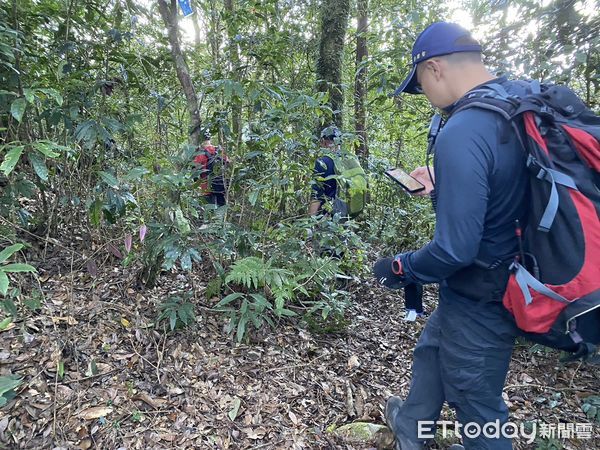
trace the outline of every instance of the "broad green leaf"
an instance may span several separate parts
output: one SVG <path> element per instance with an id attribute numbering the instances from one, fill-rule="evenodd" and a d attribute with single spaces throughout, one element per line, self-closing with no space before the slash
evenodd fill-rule
<path id="1" fill-rule="evenodd" d="M 23 89 L 23 94 L 28 103 L 33 103 L 35 99 L 35 90 L 31 89 Z"/>
<path id="2" fill-rule="evenodd" d="M 236 337 L 238 342 L 241 342 L 244 336 L 246 329 L 247 319 L 246 317 L 242 317 L 238 323 L 237 330 L 237 335 Z"/>
<path id="3" fill-rule="evenodd" d="M 61 61 L 57 67 L 57 78 L 59 79 L 63 77 L 63 75 L 67 73 L 66 69 L 70 63 L 67 61 Z"/>
<path id="4" fill-rule="evenodd" d="M 27 106 L 27 100 L 24 98 L 19 98 L 15 100 L 14 100 L 11 106 L 11 113 L 14 118 L 20 123 L 22 119 Z"/>
<path id="5" fill-rule="evenodd" d="M 107 172 L 103 171 L 99 171 L 98 173 L 105 183 L 106 182 L 110 187 L 117 188 L 118 188 L 118 181 L 115 177 L 115 176 Z"/>
<path id="6" fill-rule="evenodd" d="M 249 197 L 249 203 L 253 206 L 255 206 L 260 192 L 259 190 L 254 190 L 250 192 Z"/>
<path id="7" fill-rule="evenodd" d="M 175 211 L 175 221 L 180 233 L 185 234 L 189 233 L 191 231 L 191 227 L 188 219 L 184 216 L 183 212 L 180 207 L 177 207 Z"/>
<path id="8" fill-rule="evenodd" d="M 15 253 L 23 248 L 23 244 L 14 244 L 4 249 L 0 252 L 0 263 L 4 262 L 5 261 L 11 256 Z"/>
<path id="9" fill-rule="evenodd" d="M 46 165 L 45 161 L 41 154 L 35 151 L 28 153 L 28 158 L 31 163 L 34 170 L 40 179 L 44 181 L 48 181 L 48 169 Z"/>
<path id="10" fill-rule="evenodd" d="M 12 299 L 16 297 L 18 290 L 17 288 L 14 288 L 9 291 L 9 297 L 2 302 L 0 302 L 0 308 L 6 312 L 9 315 L 13 317 L 17 317 L 18 313 L 18 309 L 16 305 Z"/>
<path id="11" fill-rule="evenodd" d="M 277 310 L 277 314 L 281 316 L 292 317 L 297 316 L 297 312 L 296 314 L 294 311 L 284 308 L 283 308 L 278 311 Z"/>
<path id="12" fill-rule="evenodd" d="M 133 195 L 129 192 L 124 192 L 126 193 L 122 194 L 122 199 L 133 205 L 137 207 L 138 205 L 137 201 Z"/>
<path id="13" fill-rule="evenodd" d="M 53 149 L 59 149 L 63 146 L 59 146 L 51 142 L 41 141 L 32 144 L 36 150 L 48 157 L 53 158 L 60 156 L 59 154 L 54 152 Z"/>
<path id="14" fill-rule="evenodd" d="M 89 362 L 87 370 L 85 373 L 85 376 L 89 377 L 97 375 L 99 373 L 97 365 L 97 363 L 93 359 Z"/>
<path id="15" fill-rule="evenodd" d="M 243 297 L 245 295 L 242 293 L 232 293 L 223 298 L 220 302 L 215 305 L 215 308 L 221 307 L 226 305 L 239 298 Z"/>
<path id="16" fill-rule="evenodd" d="M 239 311 L 241 315 L 246 315 L 247 312 L 250 304 L 247 299 L 244 299 L 240 308 Z"/>
<path id="17" fill-rule="evenodd" d="M 254 152 L 250 152 L 245 155 L 244 158 L 248 160 L 255 158 L 264 154 L 264 152 L 260 151 L 252 151 Z"/>
<path id="18" fill-rule="evenodd" d="M 13 320 L 12 316 L 9 316 L 7 317 L 1 321 L 0 322 L 0 331 L 2 331 L 8 328 L 8 327 L 13 321 Z"/>
<path id="19" fill-rule="evenodd" d="M 86 148 L 90 149 L 96 144 L 98 136 L 98 132 L 97 130 L 98 126 L 96 121 L 92 120 L 87 121 L 83 122 L 76 128 L 75 133 L 75 138 L 79 141 L 83 141 Z"/>
<path id="20" fill-rule="evenodd" d="M 14 263 L 10 264 L 6 265 L 0 266 L 0 271 L 7 272 L 15 273 L 20 272 L 36 272 L 36 269 L 32 266 L 28 264 Z"/>
<path id="21" fill-rule="evenodd" d="M 256 303 L 256 304 L 261 306 L 266 307 L 270 306 L 270 304 L 266 298 L 263 295 L 259 294 L 251 294 L 251 297 L 255 299 Z"/>
<path id="22" fill-rule="evenodd" d="M 191 256 L 188 250 L 182 254 L 180 258 L 180 262 L 182 270 L 186 271 L 190 271 L 192 268 L 192 263 Z"/>
<path id="23" fill-rule="evenodd" d="M 122 129 L 123 129 L 123 127 L 121 123 L 115 119 L 108 117 L 103 117 L 102 122 L 108 130 L 112 133 L 116 133 Z"/>
<path id="24" fill-rule="evenodd" d="M 0 169 L 7 177 L 11 173 L 18 162 L 20 157 L 24 150 L 24 146 L 19 146 L 11 148 L 7 153 L 4 158 L 4 162 L 0 165 Z"/>
<path id="25" fill-rule="evenodd" d="M 90 218 L 91 221 L 94 226 L 99 226 L 101 222 L 102 216 L 102 212 L 103 204 L 101 199 L 96 199 L 90 206 L 89 210 Z"/>
<path id="26" fill-rule="evenodd" d="M 46 88 L 42 88 L 44 89 L 38 89 L 38 91 L 43 93 L 52 98 L 53 98 L 58 106 L 62 106 L 63 102 L 63 98 L 57 90 Z"/>
<path id="27" fill-rule="evenodd" d="M 13 375 L 11 376 L 0 376 L 0 396 L 7 392 L 14 389 L 22 384 L 22 378 L 18 378 L 18 377 Z"/>
<path id="28" fill-rule="evenodd" d="M 195 249 L 192 248 L 188 250 L 189 253 L 192 258 L 192 260 L 194 260 L 198 262 L 202 262 L 203 260 L 199 252 Z"/>
<path id="29" fill-rule="evenodd" d="M 242 98 L 244 95 L 244 91 L 243 87 L 240 83 L 236 82 L 234 82 L 233 85 L 233 89 L 236 95 L 240 98 Z"/>
<path id="30" fill-rule="evenodd" d="M 278 296 L 275 300 L 275 310 L 278 315 L 283 308 L 285 301 L 284 297 L 280 296 Z"/>
<path id="31" fill-rule="evenodd" d="M 0 293 L 4 296 L 6 295 L 8 291 L 9 281 L 8 277 L 4 272 L 0 271 Z"/>
<path id="32" fill-rule="evenodd" d="M 28 198 L 33 198 L 37 189 L 34 183 L 29 180 L 23 178 L 18 180 L 14 182 L 13 187 L 13 192 L 20 196 Z"/>
<path id="33" fill-rule="evenodd" d="M 128 172 L 128 173 L 124 178 L 127 180 L 132 181 L 140 179 L 143 176 L 151 172 L 147 169 L 143 167 L 136 167 L 132 169 Z"/>

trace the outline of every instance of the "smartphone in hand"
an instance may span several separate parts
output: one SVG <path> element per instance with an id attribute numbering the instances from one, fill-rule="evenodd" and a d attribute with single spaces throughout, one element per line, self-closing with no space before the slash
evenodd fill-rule
<path id="1" fill-rule="evenodd" d="M 397 168 L 393 168 L 385 171 L 384 174 L 390 178 L 398 184 L 406 191 L 410 194 L 414 194 L 424 190 L 425 186 L 420 182 L 416 179 L 405 172 L 401 169 Z"/>

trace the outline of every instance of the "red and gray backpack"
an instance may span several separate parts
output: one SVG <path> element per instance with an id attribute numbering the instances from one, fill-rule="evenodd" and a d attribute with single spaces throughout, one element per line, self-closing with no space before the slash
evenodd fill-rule
<path id="1" fill-rule="evenodd" d="M 600 338 L 600 117 L 591 112 L 577 95 L 567 87 L 556 85 L 541 85 L 536 82 L 519 82 L 525 86 L 527 94 L 521 97 L 509 94 L 500 84 L 489 84 L 470 92 L 457 106 L 453 113 L 463 109 L 476 107 L 497 112 L 505 118 L 517 134 L 527 154 L 527 164 L 530 180 L 530 195 L 527 227 L 523 231 L 523 249 L 513 262 L 507 287 L 503 297 L 503 304 L 513 315 L 519 328 L 531 339 L 544 345 L 573 353 L 572 359 L 594 354 Z"/>

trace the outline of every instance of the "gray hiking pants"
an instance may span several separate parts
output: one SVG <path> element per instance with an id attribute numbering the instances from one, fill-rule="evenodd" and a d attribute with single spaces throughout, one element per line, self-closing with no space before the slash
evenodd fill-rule
<path id="1" fill-rule="evenodd" d="M 508 421 L 508 409 L 502 398 L 502 393 L 514 343 L 518 331 L 511 316 L 499 302 L 478 302 L 461 297 L 446 287 L 440 287 L 440 304 L 429 319 L 415 348 L 410 391 L 396 419 L 395 428 L 411 441 L 415 442 L 424 440 L 418 438 L 418 421 L 437 421 L 444 401 L 455 409 L 458 421 L 464 426 L 472 421 L 480 426 L 499 420 L 500 425 Z M 471 426 L 461 432 L 465 449 L 512 449 L 511 440 L 506 438 L 487 438 L 481 433 L 479 437 L 469 438 L 467 431 L 475 433 L 476 427 Z M 435 433 L 434 427 L 430 433 L 428 427 L 423 422 L 421 430 L 429 434 Z"/>

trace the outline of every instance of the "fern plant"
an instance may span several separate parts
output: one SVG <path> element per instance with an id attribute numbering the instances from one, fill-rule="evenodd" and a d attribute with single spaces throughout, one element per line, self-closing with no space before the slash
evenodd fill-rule
<path id="1" fill-rule="evenodd" d="M 242 285 L 249 289 L 253 289 L 257 290 L 268 286 L 272 289 L 281 287 L 295 283 L 294 274 L 289 270 L 273 267 L 271 260 L 265 261 L 257 257 L 246 257 L 234 263 L 229 274 L 226 279 L 226 284 L 231 282 Z"/>
<path id="2" fill-rule="evenodd" d="M 265 283 L 265 274 L 267 266 L 261 258 L 253 257 L 249 257 L 236 261 L 233 265 L 230 272 L 225 281 L 228 283 L 233 282 L 244 286 L 249 289 L 257 289 Z"/>
<path id="3" fill-rule="evenodd" d="M 265 261 L 260 258 L 251 256 L 239 260 L 235 262 L 225 280 L 226 283 L 234 283 L 242 286 L 248 290 L 255 292 L 246 293 L 236 292 L 225 297 L 214 307 L 218 310 L 229 313 L 230 317 L 229 331 L 237 330 L 236 334 L 238 341 L 242 340 L 246 334 L 248 324 L 252 324 L 256 329 L 260 329 L 265 322 L 272 326 L 273 322 L 269 316 L 273 312 L 277 317 L 294 316 L 294 312 L 285 307 L 286 301 L 292 301 L 297 292 L 307 292 L 304 288 L 300 286 L 293 272 L 284 268 L 273 267 L 272 260 Z M 235 301 L 238 306 L 237 308 L 232 306 Z M 273 299 L 272 303 L 269 298 Z"/>

